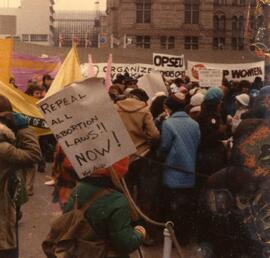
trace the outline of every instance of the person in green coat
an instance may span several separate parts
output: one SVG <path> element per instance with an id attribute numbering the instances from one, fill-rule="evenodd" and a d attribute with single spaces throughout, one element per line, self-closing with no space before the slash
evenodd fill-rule
<path id="1" fill-rule="evenodd" d="M 133 227 L 131 215 L 128 201 L 124 195 L 118 190 L 110 176 L 110 169 L 99 169 L 91 176 L 83 179 L 74 191 L 64 209 L 64 213 L 70 211 L 74 207 L 74 203 L 77 197 L 79 208 L 85 203 L 96 193 L 102 189 L 112 189 L 109 193 L 97 199 L 88 209 L 85 214 L 88 221 L 100 238 L 108 243 L 110 251 L 107 253 L 107 257 L 114 258 L 128 258 L 130 254 L 140 247 L 141 244 L 146 235 L 145 229 L 141 226 L 137 226 Z M 122 176 L 127 171 L 128 163 L 128 159 L 125 159 L 115 164 L 118 176 Z"/>

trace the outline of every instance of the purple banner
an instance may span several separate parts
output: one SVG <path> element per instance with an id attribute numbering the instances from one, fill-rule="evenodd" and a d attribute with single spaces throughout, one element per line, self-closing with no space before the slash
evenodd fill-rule
<path id="1" fill-rule="evenodd" d="M 27 89 L 27 85 L 29 80 L 34 80 L 40 82 L 42 81 L 42 77 L 46 74 L 50 74 L 54 78 L 58 71 L 61 65 L 61 61 L 60 57 L 56 56 L 50 57 L 36 57 L 28 55 L 14 53 L 12 61 L 12 70 L 11 72 L 13 77 L 15 78 L 16 84 L 23 92 Z"/>

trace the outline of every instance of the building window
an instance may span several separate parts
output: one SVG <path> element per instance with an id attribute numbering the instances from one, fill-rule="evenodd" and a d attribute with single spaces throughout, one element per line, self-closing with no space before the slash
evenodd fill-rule
<path id="1" fill-rule="evenodd" d="M 213 23 L 214 31 L 218 31 L 219 29 L 219 17 L 216 15 L 215 14 L 213 21 Z"/>
<path id="2" fill-rule="evenodd" d="M 141 48 L 150 48 L 151 44 L 151 40 L 150 36 L 136 36 L 136 47 Z"/>
<path id="3" fill-rule="evenodd" d="M 213 38 L 213 48 L 216 49 L 224 49 L 225 45 L 225 38 L 221 37 L 217 37 Z"/>
<path id="4" fill-rule="evenodd" d="M 225 15 L 220 16 L 216 15 L 215 15 L 213 19 L 213 23 L 214 31 L 225 31 L 226 24 L 226 20 Z"/>
<path id="5" fill-rule="evenodd" d="M 29 41 L 29 34 L 23 34 L 22 37 L 22 41 L 27 42 Z"/>
<path id="6" fill-rule="evenodd" d="M 137 0 L 136 7 L 137 7 L 136 14 L 136 22 L 139 23 L 150 23 L 151 21 L 151 0 Z"/>
<path id="7" fill-rule="evenodd" d="M 198 49 L 199 47 L 199 38 L 197 37 L 193 37 L 187 36 L 189 37 L 185 37 L 185 49 Z"/>
<path id="8" fill-rule="evenodd" d="M 37 42 L 47 42 L 48 40 L 48 35 L 46 34 L 31 34 L 30 37 L 30 41 Z"/>
<path id="9" fill-rule="evenodd" d="M 233 16 L 232 21 L 232 31 L 237 31 L 238 29 L 238 17 L 237 16 Z"/>
<path id="10" fill-rule="evenodd" d="M 244 50 L 244 38 L 238 38 L 238 49 L 240 50 Z"/>
<path id="11" fill-rule="evenodd" d="M 185 23 L 188 24 L 199 24 L 199 3 L 189 3 L 185 4 Z"/>
<path id="12" fill-rule="evenodd" d="M 244 48 L 244 38 L 232 38 L 232 49 L 235 50 L 243 50 Z"/>
<path id="13" fill-rule="evenodd" d="M 226 20 L 225 15 L 222 15 L 219 20 L 219 30 L 224 31 L 225 31 L 226 25 Z"/>
<path id="14" fill-rule="evenodd" d="M 244 18 L 245 17 L 241 16 L 239 18 L 239 27 L 238 27 L 240 32 L 243 32 L 244 30 Z"/>
<path id="15" fill-rule="evenodd" d="M 232 38 L 232 48 L 233 50 L 237 50 L 237 38 Z"/>
<path id="16" fill-rule="evenodd" d="M 175 37 L 173 36 L 168 36 L 170 37 L 164 36 L 163 35 L 160 39 L 160 43 L 161 49 L 174 49 L 175 47 Z"/>

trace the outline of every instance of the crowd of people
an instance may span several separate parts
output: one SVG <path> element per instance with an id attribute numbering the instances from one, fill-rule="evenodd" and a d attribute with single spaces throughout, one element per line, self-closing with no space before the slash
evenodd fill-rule
<path id="1" fill-rule="evenodd" d="M 117 76 L 109 90 L 109 95 L 125 126 L 136 148 L 136 153 L 114 164 L 112 168 L 98 169 L 89 177 L 79 179 L 67 157 L 52 135 L 39 137 L 39 142 L 34 134 L 28 127 L 26 120 L 19 114 L 13 112 L 10 102 L 4 96 L 0 96 L 0 164 L 1 168 L 0 179 L 0 258 L 18 258 L 18 222 L 23 215 L 20 210 L 21 205 L 27 201 L 27 197 L 34 194 L 34 181 L 35 171 L 46 172 L 46 162 L 53 162 L 50 181 L 44 183 L 53 187 L 53 202 L 58 202 L 65 215 L 78 208 L 85 209 L 85 217 L 91 229 L 90 235 L 80 231 L 82 240 L 103 240 L 105 247 L 98 250 L 99 254 L 90 257 L 112 257 L 125 258 L 142 244 L 153 245 L 159 242 L 162 235 L 161 231 L 140 219 L 124 194 L 120 180 L 124 178 L 134 200 L 146 215 L 158 221 L 173 221 L 177 238 L 181 246 L 197 243 L 203 257 L 232 258 L 248 257 L 257 258 L 270 257 L 269 200 L 268 178 L 270 162 L 270 86 L 266 86 L 258 76 L 252 84 L 248 81 L 223 81 L 221 86 L 202 88 L 197 82 L 193 82 L 187 77 L 164 81 L 167 91 L 157 93 L 151 100 L 144 90 L 138 87 L 136 79 L 125 73 Z M 46 74 L 41 81 L 30 81 L 25 93 L 35 98 L 42 99 L 54 79 Z M 51 254 L 57 250 L 52 231 L 43 245 L 47 257 L 56 257 Z M 87 246 L 79 245 L 83 254 L 77 257 L 87 257 Z M 61 252 L 67 252 L 64 247 Z"/>

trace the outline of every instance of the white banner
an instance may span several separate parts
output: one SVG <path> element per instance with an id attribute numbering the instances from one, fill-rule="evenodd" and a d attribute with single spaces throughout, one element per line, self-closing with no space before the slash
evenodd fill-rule
<path id="1" fill-rule="evenodd" d="M 199 85 L 202 87 L 218 87 L 222 86 L 223 75 L 223 71 L 222 70 L 208 69 L 203 69 L 199 70 Z"/>
<path id="2" fill-rule="evenodd" d="M 231 80 L 237 81 L 246 80 L 253 82 L 256 77 L 261 77 L 264 82 L 265 71 L 264 73 L 264 69 L 265 63 L 264 61 L 250 63 L 234 64 L 207 63 L 199 62 L 188 61 L 188 74 L 190 77 L 191 81 L 198 81 L 199 79 L 199 70 L 204 69 L 215 69 L 222 70 L 224 78 L 225 78 L 230 81 Z"/>
<path id="3" fill-rule="evenodd" d="M 97 168 L 108 167 L 119 160 L 136 152 L 135 147 L 120 117 L 114 107 L 104 87 L 102 80 L 95 78 L 72 84 L 59 92 L 39 102 L 39 107 L 45 118 L 48 124 L 80 178 L 88 176 Z"/>
<path id="4" fill-rule="evenodd" d="M 111 73 L 112 77 L 112 81 L 113 80 L 115 79 L 117 74 L 123 74 L 127 71 L 129 73 L 131 77 L 136 78 L 136 79 L 141 77 L 152 72 L 153 70 L 157 70 L 155 66 L 154 65 L 146 64 L 112 64 L 112 71 Z M 161 74 L 165 77 L 169 79 L 172 79 L 180 77 L 184 75 L 185 71 L 186 70 L 177 70 L 171 69 L 167 71 L 161 71 Z M 96 77 L 100 78 L 104 78 L 107 68 L 107 63 L 95 63 L 97 64 L 93 64 L 93 66 L 96 72 Z M 86 63 L 81 65 L 81 70 L 84 77 L 87 78 L 88 76 L 88 64 Z"/>

